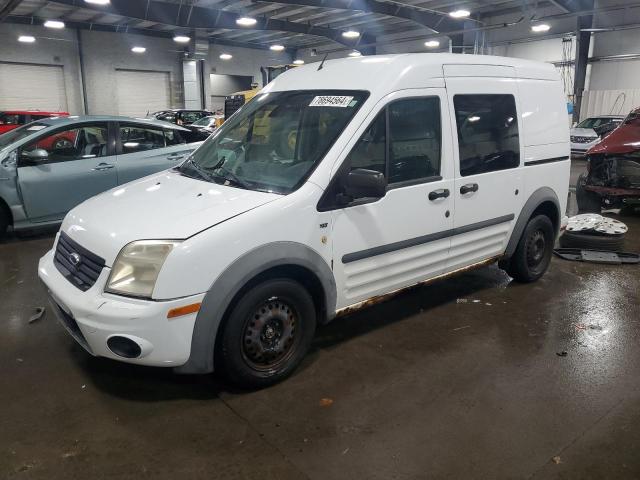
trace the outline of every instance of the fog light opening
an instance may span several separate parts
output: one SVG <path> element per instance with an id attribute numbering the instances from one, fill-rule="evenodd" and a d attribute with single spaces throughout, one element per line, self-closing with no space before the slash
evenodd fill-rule
<path id="1" fill-rule="evenodd" d="M 107 341 L 107 345 L 111 352 L 118 356 L 130 359 L 139 357 L 142 352 L 140 345 L 134 341 L 128 338 L 120 336 L 112 336 Z"/>

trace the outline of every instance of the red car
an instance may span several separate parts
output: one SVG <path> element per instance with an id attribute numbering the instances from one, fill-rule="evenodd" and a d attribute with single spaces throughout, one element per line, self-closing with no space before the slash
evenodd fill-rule
<path id="1" fill-rule="evenodd" d="M 22 125 L 46 118 L 62 116 L 69 116 L 69 112 L 52 112 L 38 111 L 16 110 L 10 111 L 0 111 L 0 135 L 14 129 Z"/>
<path id="2" fill-rule="evenodd" d="M 576 192 L 578 207 L 581 212 L 600 212 L 601 208 L 620 208 L 640 206 L 640 108 L 635 108 L 624 120 L 619 126 L 605 136 L 602 140 L 587 151 L 587 173 L 579 177 Z"/>

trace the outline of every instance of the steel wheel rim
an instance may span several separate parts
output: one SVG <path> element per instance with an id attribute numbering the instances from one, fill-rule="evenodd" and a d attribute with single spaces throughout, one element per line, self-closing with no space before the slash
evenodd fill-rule
<path id="1" fill-rule="evenodd" d="M 271 371 L 276 369 L 287 362 L 297 347 L 299 337 L 298 332 L 298 325 L 299 315 L 292 305 L 287 301 L 280 298 L 274 297 L 258 305 L 245 323 L 241 340 L 241 349 L 243 358 L 250 367 L 259 371 Z"/>
<path id="2" fill-rule="evenodd" d="M 541 263 L 545 257 L 546 247 L 546 239 L 544 233 L 540 230 L 536 230 L 530 237 L 527 246 L 527 264 L 531 267 L 535 267 L 541 264 Z"/>

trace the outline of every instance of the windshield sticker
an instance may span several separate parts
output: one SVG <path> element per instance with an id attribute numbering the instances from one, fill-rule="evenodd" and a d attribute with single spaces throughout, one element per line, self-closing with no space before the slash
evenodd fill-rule
<path id="1" fill-rule="evenodd" d="M 37 125 L 26 128 L 29 131 L 38 131 L 43 129 L 46 128 L 46 125 Z"/>
<path id="2" fill-rule="evenodd" d="M 342 107 L 342 108 L 350 106 L 354 96 L 316 96 L 309 105 L 313 107 L 315 106 L 322 107 Z"/>

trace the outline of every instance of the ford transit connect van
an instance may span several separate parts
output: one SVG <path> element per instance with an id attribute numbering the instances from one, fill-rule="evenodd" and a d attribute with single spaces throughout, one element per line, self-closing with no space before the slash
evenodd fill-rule
<path id="1" fill-rule="evenodd" d="M 231 118 L 180 166 L 110 190 L 79 205 L 66 216 L 52 250 L 41 259 L 38 270 L 64 327 L 91 354 L 138 364 L 171 367 L 182 373 L 204 373 L 220 369 L 239 385 L 266 386 L 290 374 L 304 357 L 317 325 L 417 283 L 498 261 L 516 281 L 531 282 L 541 278 L 550 263 L 553 243 L 563 223 L 569 180 L 569 136 L 563 87 L 553 65 L 508 58 L 441 54 L 408 54 L 340 59 L 290 70 L 273 81 Z"/>

